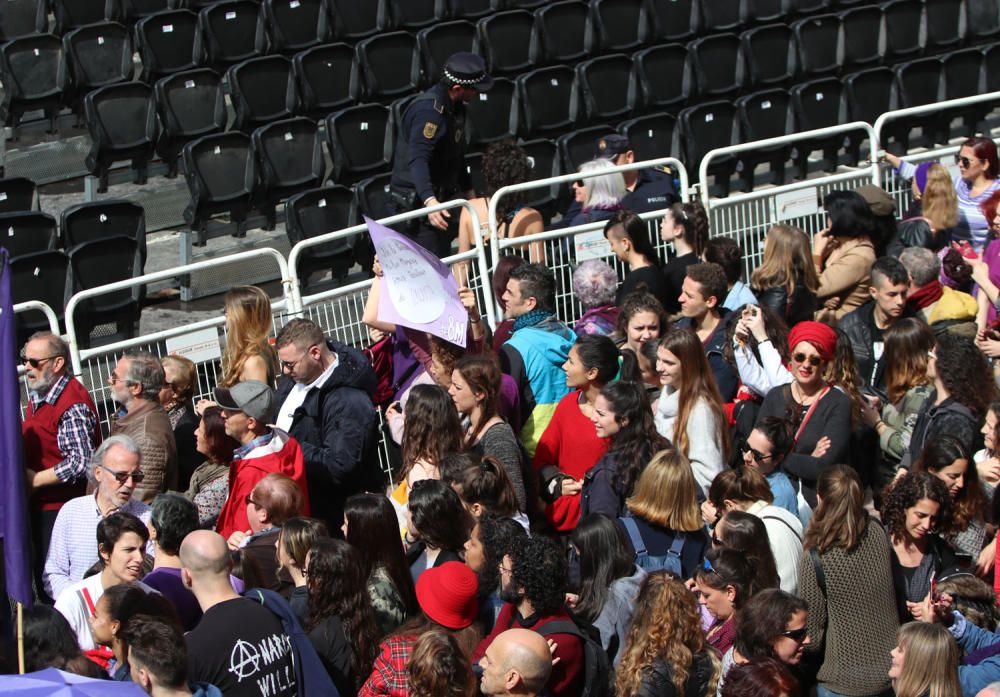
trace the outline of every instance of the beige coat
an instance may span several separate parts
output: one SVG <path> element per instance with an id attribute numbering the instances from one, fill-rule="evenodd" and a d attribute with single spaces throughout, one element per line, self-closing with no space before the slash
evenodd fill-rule
<path id="1" fill-rule="evenodd" d="M 844 316 L 862 305 L 870 298 L 869 288 L 870 270 L 876 258 L 875 251 L 872 243 L 866 236 L 856 238 L 836 238 L 830 242 L 829 252 L 825 260 L 816 267 L 821 281 L 816 296 L 822 306 L 815 314 L 815 320 L 834 325 Z"/>

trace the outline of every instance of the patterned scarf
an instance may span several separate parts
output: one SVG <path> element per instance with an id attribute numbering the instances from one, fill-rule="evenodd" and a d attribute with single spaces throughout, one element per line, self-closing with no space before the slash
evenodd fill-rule
<path id="1" fill-rule="evenodd" d="M 516 332 L 522 329 L 536 325 L 552 315 L 550 311 L 542 309 L 534 309 L 514 319 L 513 331 Z"/>

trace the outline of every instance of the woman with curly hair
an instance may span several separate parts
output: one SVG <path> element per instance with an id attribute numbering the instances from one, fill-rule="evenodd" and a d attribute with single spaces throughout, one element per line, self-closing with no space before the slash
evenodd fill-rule
<path id="1" fill-rule="evenodd" d="M 369 675 L 377 652 L 380 633 L 370 601 L 360 555 L 348 542 L 330 538 L 323 538 L 315 541 L 306 556 L 305 568 L 308 592 L 308 615 L 304 623 L 304 628 L 338 690 L 343 695 L 356 694 L 364 679 Z"/>
<path id="2" fill-rule="evenodd" d="M 614 269 L 604 261 L 591 259 L 583 262 L 573 271 L 572 280 L 573 292 L 585 311 L 573 326 L 574 331 L 578 336 L 589 335 L 610 335 L 615 329 L 619 312 L 616 297 L 616 289 L 618 285 L 618 276 Z"/>
<path id="3" fill-rule="evenodd" d="M 661 303 L 666 301 L 666 286 L 659 257 L 652 243 L 648 224 L 635 213 L 625 210 L 617 212 L 605 225 L 604 235 L 617 259 L 628 266 L 628 271 L 617 292 L 615 303 L 620 306 L 625 298 L 635 292 L 647 292 L 655 296 Z"/>
<path id="4" fill-rule="evenodd" d="M 800 322 L 811 319 L 817 308 L 816 293 L 819 286 L 819 278 L 814 265 L 807 235 L 799 228 L 782 224 L 775 224 L 768 231 L 765 238 L 762 262 L 751 275 L 750 285 L 761 307 L 766 307 L 784 320 L 790 327 Z"/>
<path id="5" fill-rule="evenodd" d="M 980 424 L 991 402 L 996 398 L 997 390 L 990 366 L 971 339 L 947 332 L 937 335 L 935 348 L 927 353 L 927 375 L 933 383 L 934 391 L 918 414 L 908 449 L 901 462 L 901 467 L 908 468 L 927 444 L 940 434 L 947 433 L 959 439 L 966 452 L 975 452 L 980 446 Z"/>
<path id="6" fill-rule="evenodd" d="M 504 556 L 512 554 L 515 548 L 529 538 L 528 534 L 522 525 L 509 518 L 503 518 L 487 513 L 477 520 L 464 547 L 465 562 L 477 575 L 479 583 L 480 621 L 485 631 L 491 631 L 502 604 L 500 597 L 500 569 Z"/>
<path id="7" fill-rule="evenodd" d="M 573 391 L 561 399 L 537 446 L 532 465 L 540 480 L 541 496 L 546 503 L 545 516 L 555 529 L 562 532 L 572 530 L 580 516 L 581 493 L 585 475 L 607 451 L 608 443 L 606 439 L 598 437 L 591 421 L 595 403 L 602 389 L 617 377 L 619 369 L 619 352 L 610 338 L 598 336 L 584 336 L 577 339 L 562 367 L 566 377 L 566 383 Z"/>
<path id="8" fill-rule="evenodd" d="M 799 681 L 782 662 L 772 658 L 762 658 L 740 665 L 734 666 L 729 670 L 725 684 L 720 693 L 720 697 L 758 697 L 763 694 L 772 697 L 799 697 Z"/>
<path id="9" fill-rule="evenodd" d="M 462 653 L 455 639 L 452 635 L 440 630 L 433 630 L 423 633 L 416 643 L 407 668 L 409 679 L 409 688 L 408 697 L 474 697 L 476 693 L 476 679 L 469 661 Z"/>
<path id="10" fill-rule="evenodd" d="M 448 392 L 459 415 L 468 420 L 468 427 L 465 432 L 463 447 L 483 456 L 490 456 L 502 463 L 517 495 L 518 509 L 523 512 L 529 510 L 523 471 L 522 448 L 511 426 L 501 417 L 499 400 L 502 375 L 498 360 L 493 356 L 465 356 L 457 362 L 452 372 L 451 383 Z"/>
<path id="11" fill-rule="evenodd" d="M 591 419 L 598 437 L 610 439 L 609 449 L 585 476 L 582 490 L 581 517 L 593 512 L 600 512 L 616 518 L 624 513 L 625 501 L 632 493 L 637 479 L 652 457 L 658 452 L 670 447 L 670 442 L 658 433 L 644 387 L 636 383 L 618 381 L 605 386 L 595 401 L 594 412 Z"/>
<path id="12" fill-rule="evenodd" d="M 665 213 L 660 225 L 660 238 L 664 242 L 673 244 L 674 256 L 663 267 L 665 282 L 664 309 L 669 316 L 679 315 L 680 311 L 679 299 L 688 266 L 699 263 L 706 244 L 709 238 L 709 223 L 707 213 L 699 201 L 685 203 L 674 203 Z"/>
<path id="13" fill-rule="evenodd" d="M 677 578 L 666 572 L 657 572 L 649 575 L 642 583 L 635 604 L 635 613 L 616 673 L 615 689 L 618 697 L 673 697 L 713 695 L 719 673 L 717 659 L 704 637 L 700 624 L 700 618 L 694 597 Z"/>
<path id="14" fill-rule="evenodd" d="M 715 476 L 722 470 L 729 457 L 728 425 L 719 391 L 701 341 L 691 328 L 674 328 L 658 341 L 656 369 L 664 389 L 656 405 L 654 420 L 657 431 L 671 442 L 689 461 L 699 486 L 706 492 Z"/>
<path id="15" fill-rule="evenodd" d="M 693 589 L 711 622 L 706 629 L 706 640 L 720 658 L 731 648 L 735 635 L 735 617 L 737 612 L 749 599 L 762 590 L 758 568 L 745 554 L 731 549 L 715 548 L 707 553 L 702 565 L 695 574 L 693 580 Z"/>
<path id="16" fill-rule="evenodd" d="M 265 292 L 256 286 L 235 286 L 225 294 L 224 304 L 226 343 L 222 358 L 222 378 L 219 383 L 219 387 L 230 387 L 239 382 L 255 380 L 274 386 L 277 369 L 277 354 L 268 339 L 273 328 L 270 300 Z"/>
<path id="17" fill-rule="evenodd" d="M 618 318 L 617 328 L 613 337 L 618 345 L 623 349 L 627 348 L 636 353 L 640 352 L 643 345 L 649 341 L 658 339 L 670 326 L 664 307 L 656 297 L 647 292 L 635 292 L 625 297 Z"/>
<path id="18" fill-rule="evenodd" d="M 469 200 L 476 211 L 484 244 L 491 244 L 488 208 L 491 197 L 500 189 L 509 185 L 521 183 L 533 178 L 529 158 L 522 148 L 511 140 L 503 140 L 490 145 L 483 154 L 482 169 L 485 186 L 484 196 Z M 540 212 L 524 204 L 529 192 L 517 192 L 503 196 L 497 207 L 497 229 L 499 239 L 516 238 L 543 232 L 544 221 Z M 471 214 L 463 207 L 459 220 L 459 254 L 475 247 L 475 235 Z M 535 262 L 544 262 L 544 243 L 533 243 L 530 247 L 530 261 Z"/>
<path id="19" fill-rule="evenodd" d="M 816 654 L 820 687 L 831 694 L 881 695 L 888 687 L 888 652 L 894 644 L 898 621 L 888 540 L 885 530 L 870 518 L 864 506 L 864 489 L 856 472 L 847 465 L 835 465 L 822 473 L 818 482 L 819 503 L 806 534 L 800 570 L 799 593 L 809 606 L 808 629 L 813 641 L 809 651 Z"/>
<path id="20" fill-rule="evenodd" d="M 366 580 L 368 594 L 382 633 L 393 631 L 418 609 L 413 582 L 406 560 L 396 515 L 389 501 L 383 494 L 361 493 L 349 497 L 345 503 L 343 530 L 345 540 L 357 549 L 362 573 Z"/>
<path id="21" fill-rule="evenodd" d="M 935 531 L 950 528 L 952 517 L 952 502 L 946 485 L 937 477 L 927 472 L 913 472 L 904 475 L 892 484 L 884 496 L 881 517 L 890 534 L 892 568 L 900 621 L 911 620 L 911 607 L 925 599 L 931 589 L 933 578 L 942 576 L 956 566 L 957 559 L 952 549 Z"/>
<path id="22" fill-rule="evenodd" d="M 958 439 L 948 434 L 942 434 L 927 445 L 914 463 L 911 472 L 928 472 L 942 480 L 948 488 L 953 505 L 951 527 L 942 530 L 946 539 L 957 552 L 977 560 L 984 554 L 992 560 L 994 556 L 993 549 L 984 549 L 988 504 L 969 454 Z M 982 564 L 987 569 L 989 564 Z"/>

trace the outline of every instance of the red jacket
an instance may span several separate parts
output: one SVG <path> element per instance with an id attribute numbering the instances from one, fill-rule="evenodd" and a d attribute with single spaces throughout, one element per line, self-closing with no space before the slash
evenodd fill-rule
<path id="1" fill-rule="evenodd" d="M 303 454 L 298 442 L 286 432 L 273 427 L 273 438 L 266 444 L 255 448 L 242 459 L 235 460 L 230 464 L 229 494 L 217 520 L 217 531 L 227 539 L 234 531 L 246 531 L 250 529 L 245 500 L 259 481 L 272 472 L 288 475 L 298 484 L 303 496 L 303 508 L 301 515 L 308 516 L 310 511 Z"/>
<path id="2" fill-rule="evenodd" d="M 554 697 L 575 697 L 581 694 L 583 686 L 585 654 L 581 639 L 573 634 L 554 633 L 546 637 L 558 644 L 553 656 L 560 660 L 554 664 L 546 689 L 548 693 Z M 506 602 L 501 609 L 493 629 L 489 635 L 480 642 L 472 657 L 473 664 L 478 663 L 496 636 L 510 628 L 521 628 L 538 631 L 547 623 L 555 621 L 573 621 L 563 608 L 553 614 L 522 618 L 514 605 Z"/>

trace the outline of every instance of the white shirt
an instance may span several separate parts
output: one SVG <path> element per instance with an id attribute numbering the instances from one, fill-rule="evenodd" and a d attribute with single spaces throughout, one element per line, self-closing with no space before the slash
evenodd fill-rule
<path id="1" fill-rule="evenodd" d="M 96 648 L 97 645 L 92 634 L 89 619 L 92 614 L 87 598 L 92 602 L 95 609 L 99 598 L 104 595 L 104 590 L 101 572 L 67 586 L 59 595 L 54 606 L 67 620 L 77 637 L 81 651 L 87 651 Z M 151 587 L 137 581 L 135 585 L 149 593 L 157 593 Z"/>
<path id="2" fill-rule="evenodd" d="M 295 383 L 279 410 L 274 425 L 286 432 L 290 430 L 295 412 L 304 402 L 309 390 L 322 387 L 332 374 L 339 364 L 339 360 L 336 354 L 333 354 L 333 360 L 330 366 L 325 370 L 310 384 Z"/>

